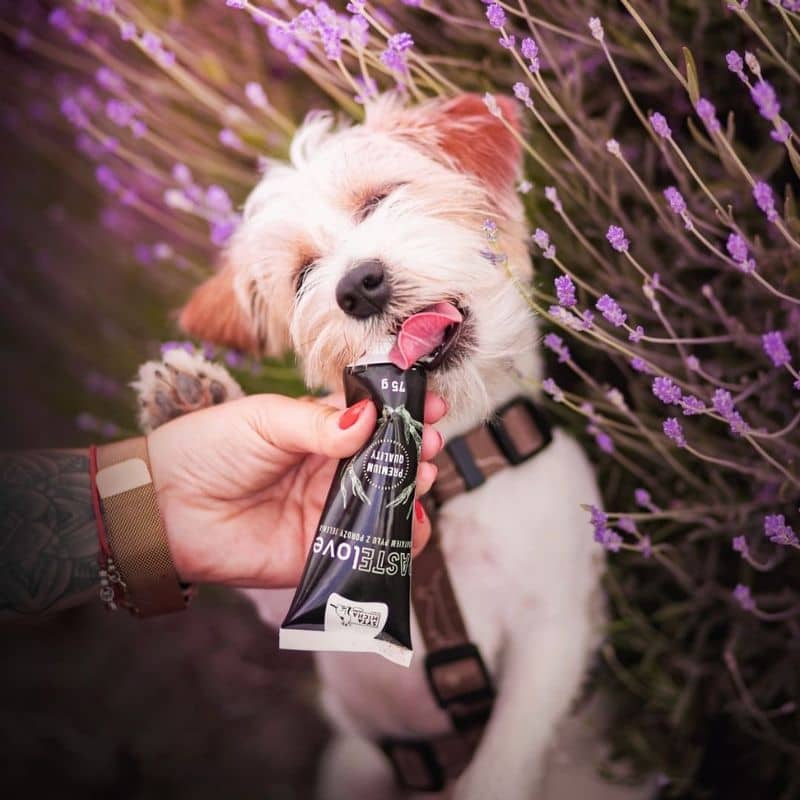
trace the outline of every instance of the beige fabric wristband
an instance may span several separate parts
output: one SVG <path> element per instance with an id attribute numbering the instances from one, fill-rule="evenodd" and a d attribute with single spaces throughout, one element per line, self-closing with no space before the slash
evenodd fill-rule
<path id="1" fill-rule="evenodd" d="M 132 613 L 145 617 L 182 610 L 186 607 L 187 601 L 173 562 L 150 471 L 146 437 L 139 437 L 97 447 L 97 472 L 96 481 L 108 543 L 121 576 L 126 585 Z"/>

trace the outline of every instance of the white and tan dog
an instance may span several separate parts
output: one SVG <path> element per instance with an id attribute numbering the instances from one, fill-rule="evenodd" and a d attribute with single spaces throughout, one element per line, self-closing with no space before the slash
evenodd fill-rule
<path id="1" fill-rule="evenodd" d="M 246 201 L 243 222 L 227 251 L 225 267 L 197 291 L 180 317 L 185 330 L 205 340 L 271 354 L 295 350 L 309 386 L 340 389 L 342 369 L 422 309 L 447 300 L 465 316 L 457 338 L 430 376 L 429 386 L 443 395 L 452 409 L 439 428 L 447 439 L 472 428 L 504 402 L 527 389 L 521 379 L 542 377 L 535 322 L 508 272 L 524 283 L 531 279 L 526 219 L 515 189 L 522 158 L 517 140 L 475 94 L 406 109 L 386 97 L 369 108 L 365 124 L 337 128 L 329 114 L 311 116 L 293 139 L 290 164 L 273 166 Z M 450 791 L 459 800 L 601 797 L 618 796 L 595 776 L 597 751 L 590 733 L 567 719 L 601 635 L 604 611 L 599 584 L 604 561 L 581 503 L 600 503 L 591 466 L 576 442 L 558 430 L 551 445 L 532 460 L 494 475 L 479 489 L 446 502 L 439 516 L 442 546 L 466 623 L 499 688 L 495 709 L 472 763 Z M 412 632 L 417 653 L 409 670 L 362 654 L 317 654 L 325 707 L 339 735 L 325 755 L 320 794 L 350 800 L 384 800 L 396 796 L 390 766 L 373 742 L 383 737 L 429 737 L 448 731 L 451 722 L 428 692 L 418 627 L 413 622 Z M 175 413 L 149 365 L 142 368 L 139 385 L 144 427 L 152 427 Z M 183 353 L 172 356 L 173 372 L 204 371 L 219 401 L 241 393 L 229 377 Z M 293 592 L 250 591 L 261 617 L 276 628 L 284 617 Z M 495 220 L 506 265 L 487 257 L 485 219 Z M 504 118 L 517 125 L 513 101 L 499 99 Z M 553 746 L 559 725 L 570 742 L 556 757 Z"/>

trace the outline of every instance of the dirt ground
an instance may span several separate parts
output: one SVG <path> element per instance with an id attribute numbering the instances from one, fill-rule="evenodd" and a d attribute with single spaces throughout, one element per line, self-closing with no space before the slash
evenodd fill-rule
<path id="1" fill-rule="evenodd" d="M 206 588 L 187 613 L 138 622 L 124 612 L 108 613 L 98 603 L 59 615 L 42 624 L 3 627 L 0 666 L 0 782 L 5 797 L 77 798 L 230 800 L 304 800 L 311 796 L 316 764 L 328 732 L 315 710 L 315 682 L 310 658 L 306 654 L 277 651 L 277 634 L 263 627 L 246 601 L 232 592 Z"/>

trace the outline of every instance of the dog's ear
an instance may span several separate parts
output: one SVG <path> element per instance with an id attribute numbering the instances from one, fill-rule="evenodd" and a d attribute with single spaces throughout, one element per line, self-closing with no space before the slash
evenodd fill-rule
<path id="1" fill-rule="evenodd" d="M 245 352 L 255 353 L 259 348 L 246 314 L 241 305 L 234 287 L 234 270 L 228 265 L 224 265 L 218 272 L 195 289 L 189 300 L 179 313 L 179 326 L 189 335 L 214 344 L 230 347 Z"/>
<path id="2" fill-rule="evenodd" d="M 463 170 L 474 174 L 495 191 L 505 191 L 511 189 L 520 171 L 522 159 L 521 146 L 509 127 L 519 134 L 521 126 L 517 103 L 510 97 L 497 95 L 495 99 L 503 118 L 499 118 L 489 111 L 482 97 L 476 94 L 468 93 L 434 105 L 432 109 L 432 122 L 437 130 L 439 147 Z"/>

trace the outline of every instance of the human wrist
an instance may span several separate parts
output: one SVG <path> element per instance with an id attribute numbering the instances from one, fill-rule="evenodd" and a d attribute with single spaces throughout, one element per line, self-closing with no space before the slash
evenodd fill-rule
<path id="1" fill-rule="evenodd" d="M 97 464 L 92 486 L 101 504 L 101 513 L 97 519 L 101 538 L 102 566 L 111 581 L 115 581 L 112 568 L 116 577 L 115 600 L 139 616 L 152 616 L 182 609 L 188 601 L 175 565 L 159 502 L 147 438 L 136 437 L 93 448 L 93 464 Z"/>

